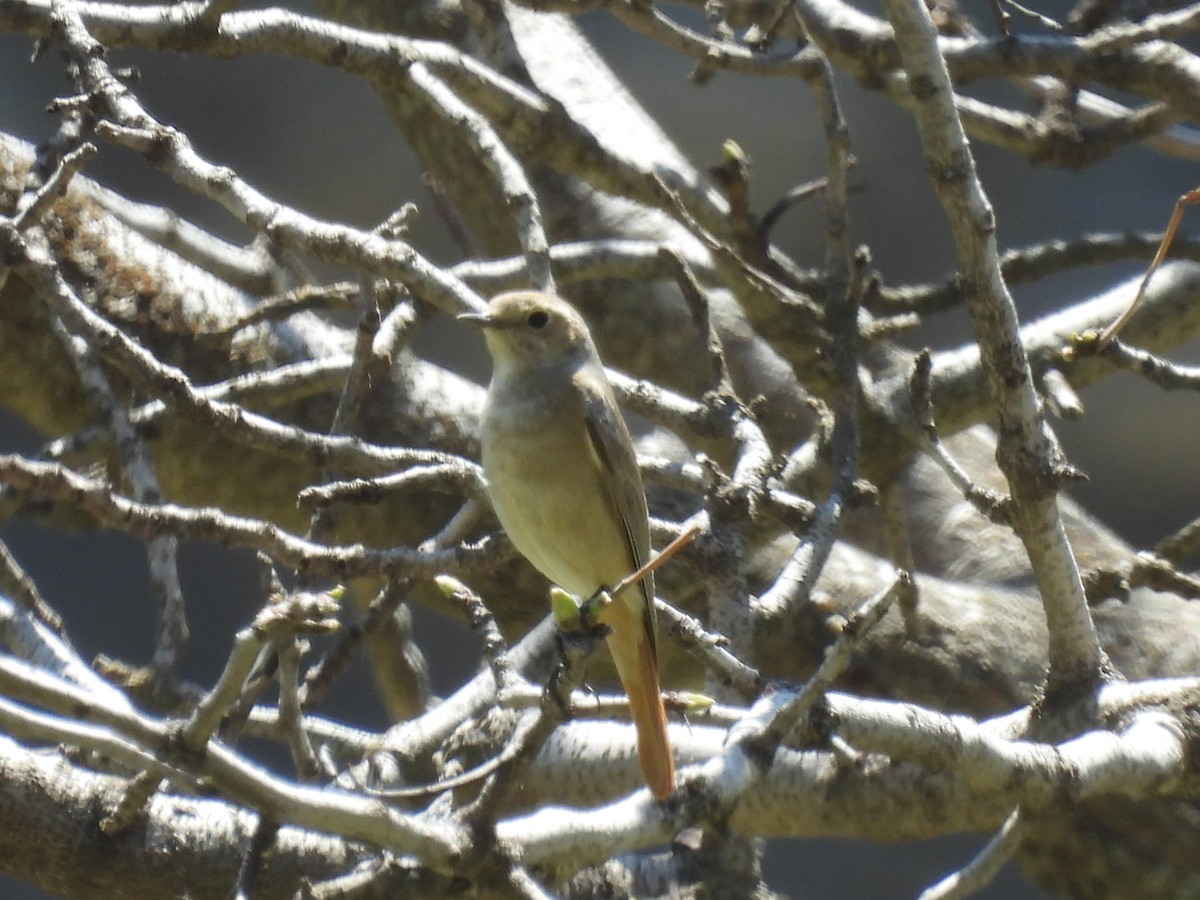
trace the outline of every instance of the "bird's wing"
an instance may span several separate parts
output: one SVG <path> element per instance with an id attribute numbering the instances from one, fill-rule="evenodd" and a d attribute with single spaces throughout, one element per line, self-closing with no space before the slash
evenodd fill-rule
<path id="1" fill-rule="evenodd" d="M 624 529 L 632 562 L 631 571 L 645 564 L 650 558 L 650 533 L 646 500 L 631 437 L 607 381 L 598 381 L 604 377 L 590 374 L 577 380 L 584 396 L 584 417 L 590 446 L 606 476 L 603 481 Z M 646 627 L 653 643 L 655 639 L 654 594 L 653 577 L 649 574 L 639 585 L 645 604 Z"/>

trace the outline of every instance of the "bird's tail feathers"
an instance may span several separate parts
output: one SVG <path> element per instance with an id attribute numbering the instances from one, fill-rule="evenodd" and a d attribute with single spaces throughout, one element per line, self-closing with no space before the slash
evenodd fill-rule
<path id="1" fill-rule="evenodd" d="M 675 767 L 667 730 L 667 718 L 662 699 L 654 647 L 643 618 L 639 616 L 634 622 L 615 624 L 608 641 L 621 681 L 629 700 L 632 718 L 636 727 L 639 763 L 643 777 L 653 796 L 659 800 L 666 800 L 675 791 Z"/>

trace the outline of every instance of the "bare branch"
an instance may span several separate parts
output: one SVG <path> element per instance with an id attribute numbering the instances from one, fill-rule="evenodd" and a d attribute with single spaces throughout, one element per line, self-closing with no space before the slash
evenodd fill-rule
<path id="1" fill-rule="evenodd" d="M 934 183 L 953 231 L 968 304 L 999 419 L 998 463 L 1008 479 L 1013 503 L 1013 524 L 1029 555 L 1046 610 L 1050 637 L 1050 690 L 1093 682 L 1109 677 L 1108 666 L 1088 610 L 1080 575 L 1059 516 L 1056 499 L 1061 463 L 1040 412 L 1027 357 L 1020 339 L 1015 308 L 1000 271 L 994 234 L 994 214 L 975 173 L 973 160 L 951 99 L 952 91 L 946 66 L 937 50 L 936 34 L 926 11 L 905 0 L 889 0 L 886 6 L 910 78 L 928 85 L 928 91 L 918 96 L 916 118 L 931 168 L 954 175 Z"/>

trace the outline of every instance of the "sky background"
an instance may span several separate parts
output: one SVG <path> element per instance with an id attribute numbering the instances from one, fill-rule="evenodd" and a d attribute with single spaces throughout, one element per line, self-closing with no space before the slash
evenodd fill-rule
<path id="1" fill-rule="evenodd" d="M 420 168 L 369 89 L 354 78 L 281 58 L 219 60 L 115 51 L 111 61 L 141 70 L 135 90 L 155 116 L 188 132 L 203 155 L 229 165 L 266 194 L 324 218 L 372 227 L 411 199 L 423 210 L 411 238 L 433 260 L 452 261 L 457 255 L 419 182 Z M 601 53 L 695 163 L 703 167 L 719 161 L 721 142 L 732 137 L 751 155 L 756 207 L 761 211 L 790 187 L 823 175 L 824 153 L 819 122 L 808 92 L 801 83 L 720 74 L 704 88 L 687 81 L 692 63 L 630 32 L 602 13 L 580 19 Z M 1078 423 L 1053 423 L 1071 459 L 1091 480 L 1071 492 L 1122 536 L 1141 547 L 1195 517 L 1200 490 L 1194 451 L 1200 440 L 1200 397 L 1164 393 L 1126 375 L 1082 392 L 1088 415 Z M 1199 168 L 1137 147 L 1080 173 L 1035 167 L 1016 157 L 977 144 L 977 162 L 996 214 L 1002 249 L 1095 231 L 1162 229 L 1177 196 L 1200 181 Z M 883 98 L 841 78 L 838 83 L 857 164 L 850 207 L 852 242 L 869 245 L 876 266 L 890 285 L 943 279 L 953 267 L 949 236 L 924 173 L 913 122 Z M 114 533 L 62 535 L 25 522 L 5 524 L 0 534 L 65 619 L 86 658 L 100 652 L 139 662 L 148 658 L 151 640 L 141 545 Z M 842 841 L 808 841 L 768 855 L 772 886 L 806 898 L 907 897 L 969 859 L 984 835 L 874 848 Z M 257 602 L 257 577 L 249 555 L 189 542 L 181 552 L 193 634 L 186 675 L 211 685 L 235 629 L 249 621 Z M 56 51 L 30 66 L 30 39 L 0 34 L 0 129 L 35 142 L 53 133 L 56 122 L 44 109 L 55 96 L 69 91 Z M 232 239 L 246 236 L 215 204 L 184 195 L 129 151 L 103 146 L 88 175 L 137 199 L 165 204 Z M 1031 319 L 1085 298 L 1141 270 L 1134 264 L 1083 270 L 1014 291 L 1023 319 Z M 819 203 L 791 212 L 776 232 L 777 242 L 803 264 L 817 266 L 823 255 Z M 474 358 L 462 358 L 454 328 L 436 327 L 421 338 L 425 353 L 482 379 L 487 366 L 471 341 Z M 954 347 L 970 334 L 964 310 L 932 316 L 908 346 Z M 19 421 L 0 419 L 0 452 L 35 449 L 41 440 Z M 339 695 L 349 718 L 369 723 L 378 718 L 377 707 L 363 706 L 361 684 L 350 680 Z M 1039 895 L 1011 869 L 980 897 L 994 899 Z M 435 659 L 438 690 L 450 691 L 474 663 Z M 47 895 L 0 879 L 0 894 L 22 900 Z M 434 642 L 446 633 L 445 624 L 421 613 L 419 626 Z M 1200 357 L 1194 345 L 1174 356 L 1187 362 Z M 1200 228 L 1200 209 L 1185 219 L 1185 229 Z M 1042 6 L 1043 13 L 1060 14 L 1063 7 Z"/>

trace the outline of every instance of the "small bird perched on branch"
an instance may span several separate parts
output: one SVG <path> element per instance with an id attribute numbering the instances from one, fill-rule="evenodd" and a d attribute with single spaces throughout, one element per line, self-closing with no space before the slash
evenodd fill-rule
<path id="1" fill-rule="evenodd" d="M 495 296 L 484 313 L 459 316 L 482 327 L 494 365 L 481 425 L 482 460 L 495 513 L 517 549 L 548 579 L 583 600 L 613 586 L 650 560 L 650 533 L 646 500 L 632 441 L 584 319 L 568 303 L 545 293 L 521 291 Z M 629 702 L 638 737 L 638 756 L 643 777 L 655 799 L 665 800 L 675 789 L 675 771 L 659 684 L 655 628 L 653 576 L 649 576 L 619 592 L 598 618 L 610 631 L 607 642 Z"/>

